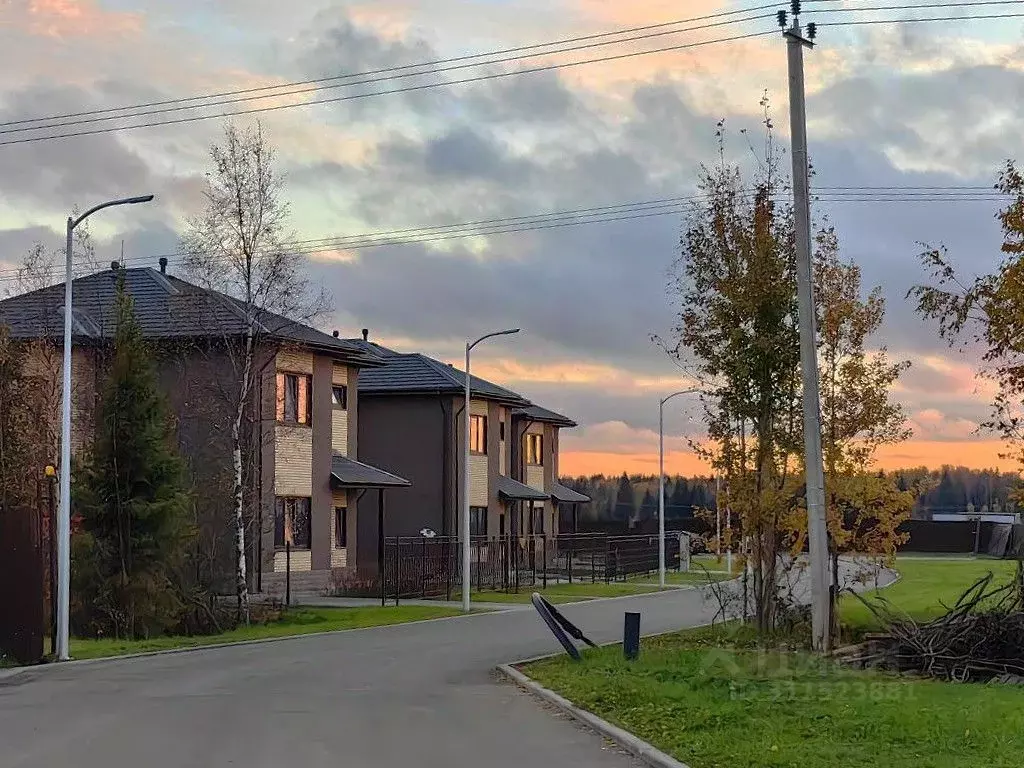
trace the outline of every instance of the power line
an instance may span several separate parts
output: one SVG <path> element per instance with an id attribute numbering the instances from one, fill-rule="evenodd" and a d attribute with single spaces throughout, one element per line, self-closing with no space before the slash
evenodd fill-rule
<path id="1" fill-rule="evenodd" d="M 709 45 L 777 34 L 776 30 L 771 30 L 691 43 L 562 63 L 540 66 L 508 72 L 494 73 L 436 83 L 431 83 L 365 93 L 353 94 L 292 104 L 275 105 L 204 115 L 198 115 L 140 123 L 124 126 L 92 129 L 42 136 L 37 136 L 0 141 L 0 146 L 19 144 L 91 135 L 149 127 L 172 125 L 256 113 L 261 113 L 347 101 L 378 96 L 419 91 L 439 87 L 457 85 L 580 66 L 588 64 L 621 60 L 641 56 L 695 48 Z"/>
<path id="2" fill-rule="evenodd" d="M 513 47 L 358 72 L 220 92 L 148 102 L 138 104 L 68 113 L 42 117 L 0 122 L 0 128 L 32 122 L 52 121 L 198 101 L 225 98 L 282 89 L 388 74 L 416 69 L 468 61 L 474 59 L 503 55 L 641 32 L 664 29 L 682 24 L 775 9 L 777 2 L 753 7 L 628 28 L 601 33 L 566 38 L 540 43 Z M 560 51 L 545 51 L 534 55 L 547 55 Z M 839 2 L 842 0 L 812 0 L 818 2 Z M 495 62 L 481 62 L 470 66 L 479 66 Z M 674 30 L 663 34 L 673 34 L 684 30 Z M 753 18 L 766 18 L 773 14 L 767 14 Z M 745 20 L 741 19 L 724 23 L 737 23 Z M 433 74 L 429 71 L 416 74 Z M 706 25 L 698 29 L 716 25 Z M 613 41 L 609 44 L 625 41 Z"/>
<path id="3" fill-rule="evenodd" d="M 283 250 L 296 255 L 311 255 L 336 251 L 359 250 L 385 246 L 418 244 L 476 237 L 480 237 L 636 220 L 687 213 L 694 204 L 707 195 L 693 195 L 560 211 L 525 216 L 493 218 L 453 224 L 406 228 L 347 236 L 326 237 L 282 243 Z M 857 188 L 825 187 L 815 199 L 816 203 L 875 203 L 994 202 L 1004 198 L 983 187 L 963 187 L 965 194 L 957 195 L 939 191 L 907 195 L 908 187 L 869 187 L 858 193 Z M 181 252 L 126 259 L 126 264 L 151 264 L 160 256 L 181 259 Z M 16 270 L 0 274 L 0 281 L 17 280 Z M 741 194 L 751 195 L 752 190 L 740 190 Z M 938 191 L 956 188 L 938 187 Z"/>
<path id="4" fill-rule="evenodd" d="M 0 135 L 37 131 L 162 114 L 237 104 L 261 100 L 297 96 L 345 87 L 374 84 L 407 78 L 418 77 L 490 65 L 512 63 L 539 56 L 564 53 L 626 43 L 752 21 L 772 18 L 774 14 L 762 14 L 740 19 L 735 19 L 697 26 L 655 32 L 619 39 L 574 46 L 527 56 L 513 56 L 478 62 L 457 64 L 416 72 L 392 74 L 347 82 L 312 86 L 253 96 L 243 96 L 187 106 L 167 106 L 148 110 L 134 111 L 104 116 L 95 116 L 58 122 L 54 121 L 44 125 L 22 126 L 0 130 Z M 434 86 L 439 87 L 450 83 L 442 82 Z M 511 74 L 523 74 L 522 70 Z M 283 89 L 288 86 L 276 86 Z"/>
<path id="5" fill-rule="evenodd" d="M 1024 18 L 1024 13 L 1002 13 L 994 14 L 963 16 L 953 16 L 918 18 L 881 19 L 852 20 L 846 21 L 818 22 L 817 27 L 857 26 L 861 25 L 884 24 L 898 24 L 976 20 L 984 20 L 1018 18 Z"/>

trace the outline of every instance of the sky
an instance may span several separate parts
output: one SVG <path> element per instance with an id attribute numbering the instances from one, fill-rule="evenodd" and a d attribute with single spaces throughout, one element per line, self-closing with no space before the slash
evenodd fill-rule
<path id="1" fill-rule="evenodd" d="M 789 143 L 785 45 L 767 9 L 694 23 L 720 26 L 432 76 L 434 82 L 494 73 L 508 76 L 363 98 L 334 98 L 429 82 L 422 77 L 231 104 L 212 112 L 276 105 L 296 106 L 234 118 L 242 126 L 259 118 L 277 153 L 295 239 L 327 238 L 691 195 L 700 165 L 717 161 L 716 123 L 725 118 L 727 159 L 746 163 L 762 134 L 760 101 L 767 92 L 778 141 Z M 462 239 L 310 253 L 307 269 L 333 296 L 333 311 L 320 325 L 353 337 L 368 327 L 371 339 L 403 351 L 420 351 L 460 365 L 464 341 L 495 329 L 521 327 L 520 335 L 490 341 L 475 350 L 473 371 L 580 422 L 560 439 L 562 473 L 657 473 L 658 398 L 688 385 L 680 370 L 651 337 L 670 338 L 676 309 L 668 287 L 683 219 L 675 215 Z M 284 3 L 274 0 L 0 0 L 0 123 L 357 73 L 762 6 L 757 0 L 384 0 Z M 1020 158 L 1024 79 L 1023 18 L 963 20 L 965 14 L 1019 13 L 1012 5 L 887 12 L 860 10 L 899 2 L 805 2 L 804 20 L 821 24 L 806 70 L 809 148 L 817 186 L 990 186 L 1007 158 Z M 953 464 L 1009 467 L 997 439 L 977 431 L 988 412 L 992 386 L 977 377 L 975 350 L 950 350 L 904 298 L 923 278 L 919 242 L 944 243 L 965 274 L 985 273 L 999 262 L 997 201 L 846 201 L 815 202 L 813 213 L 836 224 L 844 255 L 862 266 L 865 287 L 882 286 L 888 309 L 885 326 L 871 344 L 913 364 L 895 388 L 915 437 L 878 455 L 881 467 Z M 34 241 L 59 248 L 67 212 L 113 197 L 153 192 L 153 204 L 105 211 L 90 222 L 101 263 L 123 253 L 133 267 L 173 252 L 185 220 L 201 211 L 209 148 L 223 130 L 223 119 L 212 119 L 43 141 L 3 142 L 46 135 L 28 123 L 0 126 L 0 294 L 11 285 L 10 271 Z M 666 406 L 666 471 L 702 472 L 689 446 L 703 434 L 695 398 L 683 396 Z M 774 30 L 771 34 L 560 69 L 514 74 L 540 65 L 697 43 Z M 918 18 L 931 15 L 960 17 L 944 23 L 828 26 L 835 21 Z M 119 124 L 87 122 L 65 132 Z M 153 121 L 182 115 L 164 112 L 143 119 Z"/>

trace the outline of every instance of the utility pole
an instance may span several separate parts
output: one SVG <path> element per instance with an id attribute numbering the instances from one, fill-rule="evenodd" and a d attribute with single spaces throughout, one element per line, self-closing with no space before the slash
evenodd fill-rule
<path id="1" fill-rule="evenodd" d="M 812 624 L 812 645 L 815 650 L 826 652 L 831 648 L 830 611 L 831 603 L 820 414 L 819 379 L 818 373 L 809 200 L 809 182 L 803 57 L 805 48 L 813 48 L 816 26 L 809 23 L 806 38 L 799 21 L 800 0 L 791 0 L 792 25 L 787 27 L 786 11 L 779 12 L 778 18 L 787 42 L 791 132 L 792 177 L 795 217 L 796 260 L 805 453 L 806 491 L 810 561 Z"/>

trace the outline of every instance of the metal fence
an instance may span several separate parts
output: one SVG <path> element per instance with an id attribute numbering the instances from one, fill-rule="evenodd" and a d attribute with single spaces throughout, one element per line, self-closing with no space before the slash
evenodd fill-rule
<path id="1" fill-rule="evenodd" d="M 514 593 L 526 588 L 547 587 L 549 583 L 604 582 L 621 581 L 644 574 L 653 576 L 658 570 L 658 537 L 654 535 L 609 535 L 601 533 L 552 535 L 538 535 L 515 537 L 473 537 L 470 541 L 470 576 L 473 589 L 482 592 L 493 591 Z M 460 593 L 462 580 L 462 556 L 458 537 L 388 537 L 384 543 L 384 577 L 381 581 L 381 601 L 417 598 L 452 598 Z M 680 538 L 678 534 L 666 535 L 666 568 L 679 568 Z"/>

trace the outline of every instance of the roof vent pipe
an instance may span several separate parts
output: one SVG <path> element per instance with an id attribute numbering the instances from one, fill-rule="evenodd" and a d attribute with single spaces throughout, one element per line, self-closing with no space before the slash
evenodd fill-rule
<path id="1" fill-rule="evenodd" d="M 369 340 L 368 339 L 369 329 L 363 327 L 362 332 L 362 337 L 364 341 L 364 342 Z"/>
<path id="2" fill-rule="evenodd" d="M 112 271 L 117 272 L 120 268 L 120 264 L 118 261 L 114 260 L 110 262 L 110 267 Z"/>
<path id="3" fill-rule="evenodd" d="M 165 257 L 161 257 L 158 262 L 161 274 L 166 274 L 166 271 L 168 263 L 168 259 Z"/>

